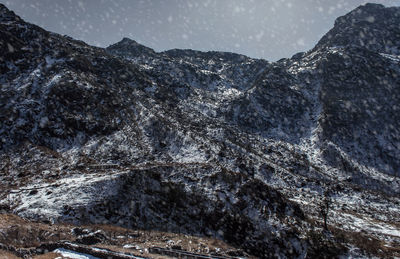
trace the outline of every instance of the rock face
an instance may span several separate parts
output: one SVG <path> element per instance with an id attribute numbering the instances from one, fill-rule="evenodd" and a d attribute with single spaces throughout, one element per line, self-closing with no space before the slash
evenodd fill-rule
<path id="1" fill-rule="evenodd" d="M 386 257 L 386 249 L 399 246 L 400 142 L 400 8 L 386 8 L 380 5 L 367 4 L 336 20 L 335 25 L 312 50 L 273 63 L 232 53 L 185 50 L 171 50 L 159 53 L 127 38 L 105 49 L 90 46 L 80 41 L 46 31 L 24 21 L 0 4 L 0 170 L 2 207 L 7 205 L 13 212 L 26 217 L 50 220 L 118 224 L 126 226 L 192 233 L 216 236 L 245 249 L 256 256 L 298 258 L 320 254 L 328 256 L 343 254 L 352 255 L 366 253 L 357 241 L 352 239 L 345 241 L 322 235 L 317 243 L 313 234 L 322 220 L 319 214 L 321 200 L 329 194 L 331 202 L 328 225 L 347 234 L 362 230 L 368 238 L 378 239 L 386 245 L 371 253 Z M 356 245 L 363 250 L 345 250 Z"/>
<path id="2" fill-rule="evenodd" d="M 315 48 L 341 46 L 350 46 L 363 48 L 375 52 L 399 55 L 400 37 L 400 29 L 398 25 L 399 17 L 400 17 L 399 8 L 395 7 L 390 8 L 386 8 L 382 5 L 378 4 L 367 4 L 354 10 L 348 14 L 338 18 L 335 22 L 334 28 L 323 37 Z"/>

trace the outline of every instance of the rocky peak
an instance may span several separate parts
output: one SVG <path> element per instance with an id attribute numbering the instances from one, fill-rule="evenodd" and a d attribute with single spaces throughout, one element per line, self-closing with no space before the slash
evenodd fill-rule
<path id="1" fill-rule="evenodd" d="M 343 16 L 339 17 L 335 20 L 335 26 L 339 26 L 348 23 L 354 24 L 358 22 L 366 21 L 370 23 L 372 23 L 376 21 L 376 19 L 384 13 L 386 8 L 383 5 L 379 4 L 374 4 L 368 3 L 360 6 L 349 13 Z"/>
<path id="2" fill-rule="evenodd" d="M 144 46 L 140 44 L 136 42 L 136 41 L 126 37 L 124 37 L 121 41 L 116 44 L 123 45 L 137 45 Z"/>
<path id="3" fill-rule="evenodd" d="M 360 47 L 371 51 L 390 54 L 398 55 L 400 52 L 399 48 L 400 44 L 400 7 L 386 7 L 380 4 L 366 4 L 359 7 L 347 14 L 336 19 L 334 27 L 320 40 L 316 46 L 316 48 L 332 47 Z"/>
<path id="4" fill-rule="evenodd" d="M 107 49 L 110 53 L 114 54 L 131 58 L 139 57 L 143 55 L 145 56 L 149 56 L 150 57 L 155 55 L 157 53 L 152 49 L 150 48 L 140 44 L 133 40 L 125 37 L 122 40 L 108 47 Z"/>
<path id="5" fill-rule="evenodd" d="M 6 22 L 11 21 L 20 20 L 20 17 L 16 15 L 13 11 L 9 10 L 6 6 L 0 3 L 0 21 L 2 22 Z"/>

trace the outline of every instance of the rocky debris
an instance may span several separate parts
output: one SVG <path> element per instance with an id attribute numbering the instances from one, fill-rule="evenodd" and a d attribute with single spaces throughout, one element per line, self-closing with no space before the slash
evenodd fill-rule
<path id="1" fill-rule="evenodd" d="M 79 228 L 75 228 L 71 231 L 77 236 L 76 242 L 80 244 L 88 245 L 92 245 L 103 242 L 108 239 L 107 238 L 104 232 L 100 230 L 99 230 L 92 232 L 91 232 L 86 229 L 80 230 Z"/>
<path id="2" fill-rule="evenodd" d="M 132 249 L 140 251 L 142 250 L 142 247 L 138 246 L 140 245 L 127 244 L 123 246 L 123 248 L 128 249 Z"/>
<path id="3" fill-rule="evenodd" d="M 0 4 L 0 67 L 0 177 L 1 183 L 0 204 L 23 216 L 51 222 L 100 223 L 120 224 L 126 227 L 189 233 L 220 238 L 254 255 L 262 257 L 303 257 L 307 254 L 345 254 L 347 249 L 364 243 L 348 234 L 362 230 L 370 238 L 380 240 L 384 245 L 375 249 L 375 256 L 397 256 L 397 251 L 379 253 L 399 243 L 400 138 L 398 109 L 400 84 L 399 27 L 399 8 L 367 4 L 337 19 L 334 27 L 312 50 L 273 63 L 232 53 L 174 50 L 158 53 L 127 38 L 105 49 L 88 46 L 83 42 L 49 32 L 24 21 Z M 318 204 L 325 193 L 330 193 L 331 209 L 327 219 L 328 229 L 338 228 L 346 233 L 346 240 L 325 233 L 314 235 L 321 226 Z M 323 244 L 329 244 L 329 249 L 322 249 Z M 359 254 L 350 249 L 350 256 Z"/>
<path id="4" fill-rule="evenodd" d="M 85 229 L 78 227 L 74 227 L 76 228 L 71 229 L 72 234 L 77 235 L 75 236 L 80 236 L 89 234 L 90 232 L 90 230 L 89 229 Z"/>
<path id="5" fill-rule="evenodd" d="M 176 245 L 180 245 L 183 251 L 192 251 L 194 246 L 208 247 L 210 252 L 219 251 L 220 255 L 227 255 L 226 252 L 235 249 L 220 240 L 209 238 L 205 238 L 180 234 L 152 231 L 138 231 L 134 233 L 129 229 L 119 227 L 110 225 L 97 225 L 81 226 L 62 224 L 53 224 L 30 221 L 10 214 L 0 215 L 0 250 L 9 251 L 13 254 L 23 257 L 24 255 L 32 257 L 36 255 L 53 251 L 55 249 L 66 249 L 78 252 L 92 254 L 89 249 L 100 251 L 112 251 L 120 254 L 133 254 L 139 257 L 152 257 L 148 252 L 148 247 L 159 246 L 165 243 L 165 240 L 170 240 Z M 109 237 L 94 245 L 88 245 L 80 244 L 75 240 L 81 235 L 86 235 L 97 232 L 101 232 L 104 236 Z M 70 245 L 87 249 L 85 251 L 76 249 Z M 103 258 L 98 253 L 98 257 Z M 247 255 L 248 258 L 254 258 Z"/>
<path id="6" fill-rule="evenodd" d="M 203 254 L 193 253 L 185 251 L 180 250 L 182 249 L 177 249 L 171 248 L 167 249 L 158 247 L 151 247 L 149 250 L 150 253 L 164 255 L 169 257 L 180 258 L 201 259 L 212 258 L 221 259 L 235 258 L 237 257 L 232 257 L 213 255 Z"/>

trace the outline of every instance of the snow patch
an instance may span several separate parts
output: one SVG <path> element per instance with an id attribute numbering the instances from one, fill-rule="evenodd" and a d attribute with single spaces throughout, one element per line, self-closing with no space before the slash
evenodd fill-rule
<path id="1" fill-rule="evenodd" d="M 46 64 L 46 68 L 50 68 L 51 67 L 55 64 L 57 63 L 61 63 L 65 61 L 65 59 L 64 58 L 60 59 L 57 59 L 50 56 L 46 56 L 45 58 Z"/>
<path id="2" fill-rule="evenodd" d="M 62 248 L 58 248 L 53 251 L 55 253 L 61 254 L 64 257 L 72 259 L 100 259 L 100 258 L 90 255 L 82 253 L 81 253 L 74 251 Z"/>
<path id="3" fill-rule="evenodd" d="M 20 215 L 28 218 L 53 219 L 58 219 L 69 217 L 63 214 L 64 208 L 69 207 L 74 208 L 78 207 L 85 208 L 104 197 L 109 197 L 117 192 L 116 183 L 119 174 L 105 175 L 88 174 L 86 175 L 71 176 L 60 180 L 55 184 L 49 184 L 45 183 L 37 184 L 32 184 L 13 191 L 9 195 L 9 201 L 17 205 L 14 212 Z"/>

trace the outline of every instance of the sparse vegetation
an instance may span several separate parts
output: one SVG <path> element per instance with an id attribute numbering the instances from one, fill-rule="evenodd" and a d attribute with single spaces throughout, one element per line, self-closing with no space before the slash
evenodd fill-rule
<path id="1" fill-rule="evenodd" d="M 332 205 L 331 206 L 332 201 L 330 195 L 331 195 L 331 191 L 330 190 L 326 190 L 326 192 L 325 190 L 322 198 L 321 196 L 321 200 L 319 206 L 319 213 L 321 216 L 323 220 L 323 225 L 325 230 L 328 231 L 328 225 L 327 223 L 330 210 Z"/>

